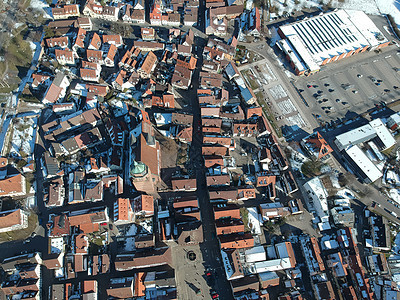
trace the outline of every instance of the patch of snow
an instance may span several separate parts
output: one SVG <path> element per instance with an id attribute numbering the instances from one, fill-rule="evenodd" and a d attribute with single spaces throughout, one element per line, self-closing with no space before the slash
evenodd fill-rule
<path id="1" fill-rule="evenodd" d="M 319 7 L 320 7 L 320 1 L 314 0 L 302 0 L 298 1 L 292 0 L 275 0 L 270 4 L 278 9 L 278 15 L 282 15 L 286 13 L 290 14 L 295 11 L 298 11 L 304 8 Z M 328 0 L 324 0 L 322 1 L 325 5 L 326 4 L 330 1 Z"/>
<path id="2" fill-rule="evenodd" d="M 247 10 L 251 10 L 253 6 L 253 0 L 248 0 L 246 3 L 246 8 Z"/>
<path id="3" fill-rule="evenodd" d="M 51 15 L 51 9 L 45 0 L 31 0 L 30 3 L 30 7 L 31 7 L 40 11 L 43 13 L 43 17 L 46 18 L 52 18 Z"/>
<path id="4" fill-rule="evenodd" d="M 145 221 L 140 222 L 140 226 L 142 227 L 140 231 L 141 233 L 146 234 L 152 234 L 153 232 L 153 224 L 152 219 L 148 218 L 150 219 L 143 220 Z"/>
<path id="5" fill-rule="evenodd" d="M 55 272 L 55 277 L 58 278 L 62 278 L 64 277 L 64 273 L 63 268 L 58 268 L 60 269 L 56 269 Z"/>
<path id="6" fill-rule="evenodd" d="M 399 204 L 400 204 L 400 190 L 396 189 L 390 189 L 388 194 L 389 194 L 388 196 L 393 200 Z"/>
<path id="7" fill-rule="evenodd" d="M 36 136 L 36 129 L 35 129 L 37 122 L 37 118 L 17 118 L 17 122 L 13 128 L 13 134 L 11 140 L 11 146 L 10 155 L 17 157 L 21 157 L 20 152 L 22 151 L 29 156 L 33 153 Z M 20 128 L 24 128 L 21 130 Z"/>
<path id="8" fill-rule="evenodd" d="M 261 230 L 261 218 L 257 211 L 257 208 L 255 207 L 249 207 L 248 209 L 247 207 L 248 213 L 248 227 L 252 229 L 251 230 L 252 234 L 260 235 L 262 231 Z"/>
<path id="9" fill-rule="evenodd" d="M 51 253 L 60 253 L 63 251 L 64 239 L 62 237 L 58 237 L 56 238 L 51 238 Z"/>
<path id="10" fill-rule="evenodd" d="M 347 189 L 341 189 L 343 190 L 339 190 L 337 193 L 338 196 L 342 196 L 340 197 L 347 199 L 345 198 L 352 199 L 356 199 L 355 195 L 354 194 L 351 190 Z"/>
<path id="11" fill-rule="evenodd" d="M 15 23 L 14 25 L 14 29 L 15 27 L 16 29 L 25 24 L 26 23 Z"/>
<path id="12" fill-rule="evenodd" d="M 35 202 L 36 197 L 34 196 L 30 196 L 26 198 L 26 206 L 29 208 L 34 208 L 36 205 L 36 200 Z M 32 194 L 36 192 L 35 191 L 33 187 L 33 185 L 32 184 L 30 191 L 28 192 Z"/>
<path id="13" fill-rule="evenodd" d="M 33 53 L 34 54 L 36 50 L 36 46 L 37 47 L 35 43 L 31 41 L 29 41 L 29 44 L 31 49 Z"/>
<path id="14" fill-rule="evenodd" d="M 332 181 L 332 186 L 335 188 L 340 189 L 340 185 L 339 182 L 338 177 L 332 174 L 330 177 L 331 183 Z"/>

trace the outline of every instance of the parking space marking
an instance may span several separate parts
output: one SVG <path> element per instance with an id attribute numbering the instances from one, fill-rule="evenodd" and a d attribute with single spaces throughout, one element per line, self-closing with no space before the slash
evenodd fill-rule
<path id="1" fill-rule="evenodd" d="M 381 61 L 383 62 L 382 63 L 376 64 L 374 64 L 376 69 L 384 79 L 384 82 L 390 82 L 390 84 L 388 87 L 389 90 L 393 90 L 393 86 L 399 86 L 400 84 L 400 82 L 398 78 L 394 75 L 395 72 L 391 66 L 387 61 L 386 59 Z M 387 70 L 388 69 L 392 71 L 391 73 L 395 76 L 387 76 L 389 75 L 389 74 L 381 69 L 383 66 L 384 65 L 385 65 Z"/>

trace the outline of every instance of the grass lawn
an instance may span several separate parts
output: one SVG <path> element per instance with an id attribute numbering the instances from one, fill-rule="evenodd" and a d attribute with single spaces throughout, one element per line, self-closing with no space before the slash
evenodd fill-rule
<path id="1" fill-rule="evenodd" d="M 283 136 L 282 133 L 281 128 L 277 125 L 274 117 L 269 107 L 266 103 L 264 99 L 263 93 L 260 91 L 256 93 L 257 100 L 258 102 L 261 106 L 266 117 L 271 125 L 275 131 L 278 137 L 280 138 Z"/>
<path id="2" fill-rule="evenodd" d="M 28 218 L 28 227 L 25 229 L 18 230 L 6 232 L 4 233 L 0 233 L 0 242 L 12 241 L 17 240 L 23 240 L 29 237 L 32 233 L 37 225 L 38 219 L 37 215 L 35 213 L 31 212 L 30 216 Z"/>
<path id="3" fill-rule="evenodd" d="M 251 89 L 255 90 L 259 88 L 259 86 L 255 79 L 251 78 L 253 77 L 253 75 L 250 70 L 244 70 L 243 72 L 242 70 L 242 75 L 245 79 L 248 84 L 250 85 Z"/>
<path id="4" fill-rule="evenodd" d="M 250 228 L 248 226 L 248 211 L 246 207 L 241 207 L 240 210 L 241 217 L 244 224 L 245 230 L 245 232 L 249 232 L 250 230 Z"/>
<path id="5" fill-rule="evenodd" d="M 22 36 L 19 35 L 12 38 L 6 50 L 6 57 L 9 63 L 10 63 L 16 66 L 24 66 L 29 65 L 32 59 L 32 50 L 30 47 L 29 43 L 27 41 L 23 40 Z"/>

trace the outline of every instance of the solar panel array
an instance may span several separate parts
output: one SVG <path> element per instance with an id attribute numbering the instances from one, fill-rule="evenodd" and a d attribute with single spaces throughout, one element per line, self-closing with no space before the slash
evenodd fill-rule
<path id="1" fill-rule="evenodd" d="M 327 14 L 317 18 L 313 18 L 303 22 L 295 23 L 292 27 L 311 53 L 314 55 L 321 52 L 328 51 L 335 48 L 344 46 L 347 44 L 356 42 L 358 40 L 354 34 L 349 28 L 345 28 L 345 24 L 337 14 Z"/>

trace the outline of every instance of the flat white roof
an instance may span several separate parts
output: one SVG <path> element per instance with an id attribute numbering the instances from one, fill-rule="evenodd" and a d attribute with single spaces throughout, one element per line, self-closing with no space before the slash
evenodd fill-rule
<path id="1" fill-rule="evenodd" d="M 322 217 L 326 216 L 326 214 L 328 210 L 327 198 L 328 194 L 325 188 L 319 178 L 320 177 L 315 177 L 307 182 L 303 185 L 306 190 L 308 194 L 312 199 L 313 200 L 314 208 L 316 209 L 318 216 L 322 218 Z"/>
<path id="2" fill-rule="evenodd" d="M 370 121 L 370 123 L 369 123 L 376 132 L 379 138 L 382 142 L 384 145 L 385 149 L 387 149 L 391 147 L 396 144 L 396 142 L 393 136 L 385 125 L 382 121 L 381 119 L 377 119 Z"/>
<path id="3" fill-rule="evenodd" d="M 352 130 L 339 135 L 336 137 L 335 142 L 339 149 L 340 150 L 342 150 L 351 145 L 354 145 L 370 140 L 376 136 L 377 134 L 370 124 L 367 124 Z"/>
<path id="4" fill-rule="evenodd" d="M 249 249 L 245 250 L 246 262 L 250 262 L 265 261 L 266 259 L 266 254 L 265 250 L 263 246 L 257 246 Z"/>
<path id="5" fill-rule="evenodd" d="M 285 258 L 281 259 L 277 259 L 260 262 L 255 262 L 254 266 L 256 273 L 261 273 L 269 271 L 277 271 L 291 268 L 292 267 L 289 258 Z"/>
<path id="6" fill-rule="evenodd" d="M 400 113 L 398 112 L 394 114 L 393 114 L 388 118 L 390 118 L 396 123 L 400 123 Z"/>
<path id="7" fill-rule="evenodd" d="M 280 29 L 302 58 L 310 70 L 322 64 L 324 60 L 329 59 L 337 55 L 368 46 L 375 46 L 387 42 L 387 40 L 377 27 L 365 13 L 361 11 L 339 10 L 322 14 L 287 25 L 281 26 Z"/>
<path id="8" fill-rule="evenodd" d="M 382 172 L 372 163 L 360 148 L 356 145 L 346 148 L 346 152 L 349 156 L 354 162 L 362 171 L 369 179 L 372 183 L 383 176 Z"/>
<path id="9" fill-rule="evenodd" d="M 308 69 L 308 67 L 303 64 L 302 59 L 299 55 L 295 49 L 296 49 L 296 44 L 294 44 L 292 48 L 292 45 L 285 39 L 283 39 L 278 41 L 279 45 L 280 45 L 282 50 L 290 57 L 290 59 L 294 64 L 296 69 L 300 72 L 304 71 Z M 318 70 L 319 66 L 318 65 L 313 63 L 311 56 L 307 57 L 307 53 L 304 53 L 303 61 L 304 59 L 310 67 L 309 68 L 313 70 Z M 292 43 L 296 42 L 297 37 L 293 37 L 293 39 Z"/>

